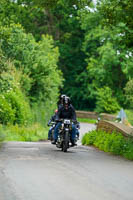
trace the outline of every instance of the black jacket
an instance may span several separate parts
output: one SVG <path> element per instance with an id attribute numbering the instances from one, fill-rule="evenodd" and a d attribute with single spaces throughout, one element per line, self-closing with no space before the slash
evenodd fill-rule
<path id="1" fill-rule="evenodd" d="M 74 107 L 70 104 L 67 110 L 62 106 L 59 107 L 61 108 L 59 108 L 57 113 L 56 116 L 56 120 L 63 119 L 69 119 L 76 120 L 76 113 Z"/>

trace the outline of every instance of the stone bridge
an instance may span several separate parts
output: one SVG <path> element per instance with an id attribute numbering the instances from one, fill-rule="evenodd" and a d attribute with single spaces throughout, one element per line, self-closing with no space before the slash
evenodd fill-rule
<path id="1" fill-rule="evenodd" d="M 114 131 L 118 132 L 127 137 L 128 136 L 133 136 L 133 128 L 132 128 L 121 123 L 113 122 L 104 120 L 100 120 L 97 125 L 97 130 L 103 130 L 107 132 L 112 133 Z"/>
<path id="2" fill-rule="evenodd" d="M 115 122 L 116 118 L 116 117 L 117 116 L 104 113 L 101 113 L 100 116 L 100 120 L 97 124 L 97 130 L 101 129 L 107 132 L 112 133 L 114 131 L 121 133 L 125 136 L 126 136 L 126 137 L 130 135 L 131 136 L 133 136 L 133 128 L 125 125 L 125 124 Z M 94 112 L 80 111 L 76 111 L 77 117 L 82 118 L 98 119 L 99 115 L 98 113 Z"/>

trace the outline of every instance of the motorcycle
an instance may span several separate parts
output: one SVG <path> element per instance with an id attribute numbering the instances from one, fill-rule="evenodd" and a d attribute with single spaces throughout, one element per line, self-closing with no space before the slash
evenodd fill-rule
<path id="1" fill-rule="evenodd" d="M 54 138 L 54 131 L 56 124 L 56 122 L 54 121 L 52 121 L 47 125 L 52 127 L 50 127 L 51 131 L 50 138 L 49 138 L 52 142 Z"/>
<path id="2" fill-rule="evenodd" d="M 72 128 L 72 124 L 75 124 L 75 121 L 67 119 L 63 119 L 59 121 L 63 122 L 62 123 L 61 126 L 59 130 L 59 134 L 57 140 L 56 147 L 58 148 L 62 148 L 60 149 L 64 152 L 67 152 L 68 148 L 70 148 L 72 146 L 71 143 L 71 136 Z M 75 144 L 79 138 L 77 137 L 79 137 L 77 133 L 75 139 Z M 76 123 L 77 125 L 77 122 Z"/>

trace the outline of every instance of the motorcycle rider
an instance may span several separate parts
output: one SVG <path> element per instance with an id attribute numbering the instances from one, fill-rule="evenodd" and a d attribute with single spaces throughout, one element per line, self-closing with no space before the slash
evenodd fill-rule
<path id="1" fill-rule="evenodd" d="M 63 105 L 59 107 L 61 108 L 58 109 L 58 111 L 56 115 L 56 121 L 58 122 L 55 128 L 54 133 L 54 142 L 53 140 L 52 144 L 56 144 L 59 132 L 59 129 L 61 125 L 61 122 L 58 121 L 61 119 L 70 119 L 76 121 L 74 122 L 78 121 L 76 119 L 76 113 L 74 108 L 70 103 L 70 98 L 66 96 L 65 97 L 63 100 Z M 73 124 L 72 123 L 72 127 L 71 140 L 72 146 L 77 145 L 75 144 L 76 128 L 74 124 Z"/>
<path id="2" fill-rule="evenodd" d="M 76 134 L 78 139 L 79 139 L 79 135 L 80 123 L 78 122 L 74 125 L 76 125 Z M 66 96 L 68 99 L 71 107 L 75 110 L 72 104 L 71 105 L 71 101 L 70 97 Z"/>
<path id="3" fill-rule="evenodd" d="M 59 100 L 57 104 L 58 106 L 58 110 L 62 105 L 63 107 L 63 102 L 66 96 L 67 95 L 64 94 L 60 95 L 60 96 Z"/>
<path id="4" fill-rule="evenodd" d="M 63 106 L 63 102 L 66 96 L 67 95 L 64 94 L 60 95 L 60 96 L 59 100 L 57 104 L 58 104 L 58 109 Z M 47 125 L 49 126 L 51 122 L 55 122 L 56 116 L 56 114 L 58 110 L 55 110 L 55 114 L 52 116 Z M 52 139 L 51 138 L 52 131 L 54 127 L 51 126 L 48 133 L 48 140 Z"/>
<path id="5" fill-rule="evenodd" d="M 55 110 L 55 114 L 52 116 L 47 125 L 49 126 L 51 122 L 55 122 L 56 116 L 56 114 L 58 110 Z M 48 133 L 48 140 L 52 139 L 51 138 L 52 131 L 54 128 L 55 127 L 51 126 Z"/>
<path id="6" fill-rule="evenodd" d="M 68 99 L 70 106 L 71 107 L 75 110 L 72 104 L 71 105 L 71 101 L 70 97 L 69 97 L 64 94 L 60 96 L 62 97 L 61 98 L 59 107 L 63 105 L 63 101 L 65 98 L 69 98 Z M 79 135 L 80 123 L 78 121 L 76 124 L 76 134 L 78 139 L 79 139 Z"/>

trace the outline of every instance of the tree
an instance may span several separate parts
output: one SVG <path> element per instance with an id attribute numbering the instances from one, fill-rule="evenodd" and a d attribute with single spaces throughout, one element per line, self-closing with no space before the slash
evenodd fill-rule
<path id="1" fill-rule="evenodd" d="M 53 47 L 53 41 L 51 37 L 47 36 L 43 36 L 41 41 L 40 42 L 36 42 L 34 38 L 31 34 L 26 34 L 20 25 L 11 25 L 9 28 L 5 27 L 1 27 L 1 32 L 0 37 L 2 40 L 1 47 L 5 55 L 9 58 L 13 60 L 14 64 L 17 69 L 21 69 L 27 78 L 26 80 L 22 79 L 22 85 L 27 94 L 29 95 L 31 100 L 36 102 L 39 101 L 44 101 L 47 99 L 51 99 L 53 98 L 53 94 L 55 94 L 55 98 L 57 98 L 58 88 L 61 84 L 61 72 L 57 69 L 58 55 L 59 57 L 58 49 Z"/>
<path id="2" fill-rule="evenodd" d="M 20 82 L 22 74 L 21 71 L 17 70 L 16 69 L 11 61 L 7 60 L 6 59 L 2 54 L 2 50 L 0 58 L 1 62 L 0 82 L 0 123 L 3 124 L 16 124 L 26 125 L 32 122 L 32 117 L 31 110 L 28 99 L 22 91 L 21 85 Z"/>
<path id="3" fill-rule="evenodd" d="M 127 45 L 125 46 L 132 47 L 133 42 L 132 30 L 133 32 L 133 20 L 132 22 L 133 14 L 132 12 L 133 8 L 132 0 L 117 1 L 113 0 L 98 0 L 98 6 L 97 8 L 103 17 L 102 23 L 104 26 L 113 27 L 122 26 L 121 33 L 122 35 L 123 33 L 123 43 Z"/>
<path id="4" fill-rule="evenodd" d="M 117 26 L 111 27 L 106 25 L 102 23 L 104 20 L 100 8 L 101 8 L 99 4 L 99 10 L 93 11 L 95 12 L 90 12 L 90 11 L 82 13 L 81 24 L 82 22 L 82 27 L 85 31 L 85 40 L 83 46 L 83 48 L 87 56 L 88 68 L 87 66 L 89 79 L 93 86 L 93 90 L 91 90 L 94 99 L 96 94 L 95 90 L 101 87 L 108 86 L 113 92 L 113 93 L 121 105 L 124 106 L 125 102 L 124 96 L 124 92 L 123 88 L 124 88 L 129 76 L 132 77 L 132 71 L 131 73 L 132 67 L 132 56 L 131 49 L 127 48 L 126 44 L 123 39 L 123 35 L 121 33 L 123 26 L 121 23 Z"/>
<path id="5" fill-rule="evenodd" d="M 9 25 L 11 22 L 11 16 L 15 16 L 15 23 L 20 23 L 25 28 L 27 32 L 33 33 L 38 42 L 41 38 L 41 34 L 48 34 L 53 36 L 54 41 L 54 45 L 59 47 L 60 55 L 58 65 L 59 63 L 59 69 L 63 72 L 64 80 L 64 86 L 61 91 L 66 94 L 70 96 L 74 105 L 77 109 L 85 109 L 88 104 L 88 98 L 82 96 L 79 92 L 78 88 L 80 82 L 80 91 L 85 91 L 84 86 L 83 73 L 84 75 L 86 65 L 85 58 L 86 57 L 85 53 L 81 50 L 82 46 L 82 42 L 84 37 L 84 32 L 85 31 L 81 30 L 78 13 L 80 9 L 81 10 L 90 5 L 91 0 L 77 0 L 69 1 L 71 0 L 66 1 L 62 0 L 44 1 L 40 0 L 40 1 L 33 0 L 26 1 L 22 0 L 11 2 L 4 0 L 6 2 L 7 11 L 3 10 L 3 16 L 2 21 L 7 14 L 6 12 L 10 13 L 8 17 Z M 80 74 L 82 74 L 80 79 L 79 76 Z M 14 9 L 10 9 L 12 6 Z"/>
<path id="6" fill-rule="evenodd" d="M 116 99 L 117 98 L 112 97 L 112 92 L 110 88 L 105 86 L 105 87 L 98 89 L 97 95 L 96 110 L 97 112 L 102 113 L 102 112 L 109 113 L 116 113 L 120 108 L 120 107 Z"/>
<path id="7" fill-rule="evenodd" d="M 124 87 L 125 92 L 126 102 L 127 103 L 129 108 L 133 108 L 133 79 L 132 79 L 128 81 L 125 88 Z"/>

